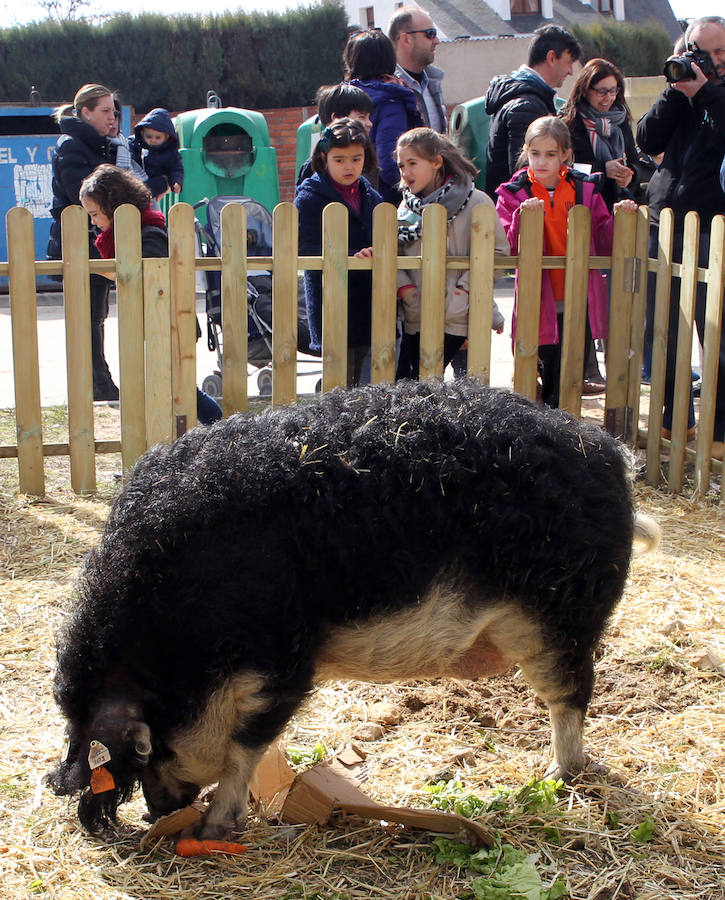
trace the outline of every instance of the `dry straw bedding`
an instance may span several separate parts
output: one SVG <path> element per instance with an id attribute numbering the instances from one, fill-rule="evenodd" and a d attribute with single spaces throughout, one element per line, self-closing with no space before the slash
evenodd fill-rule
<path id="1" fill-rule="evenodd" d="M 575 900 L 725 898 L 725 679 L 715 657 L 725 658 L 725 562 L 722 514 L 719 507 L 638 488 L 638 505 L 658 519 L 664 532 L 660 551 L 634 561 L 624 599 L 611 623 L 596 664 L 597 683 L 585 734 L 591 758 L 609 767 L 604 774 L 587 773 L 561 794 L 554 811 L 483 814 L 483 822 L 501 831 L 502 840 L 533 855 L 545 885 L 561 874 Z M 48 499 L 38 502 L 17 495 L 7 468 L 0 471 L 0 880 L 2 897 L 107 898 L 318 898 L 322 900 L 377 898 L 452 898 L 469 896 L 474 873 L 434 861 L 431 836 L 351 819 L 323 827 L 280 826 L 252 817 L 245 837 L 251 850 L 241 857 L 182 860 L 166 842 L 144 853 L 137 850 L 144 808 L 140 799 L 121 809 L 126 830 L 116 843 L 105 846 L 77 830 L 74 805 L 52 795 L 41 781 L 61 750 L 62 725 L 50 695 L 54 633 L 70 600 L 74 573 L 85 552 L 97 540 L 114 493 L 110 486 L 91 499 L 75 498 L 50 471 Z M 288 729 L 287 740 L 306 747 L 322 740 L 332 751 L 346 746 L 375 715 L 380 700 L 392 705 L 399 722 L 365 745 L 371 763 L 366 792 L 389 804 L 429 805 L 424 784 L 457 773 L 466 791 L 489 800 L 497 787 L 517 788 L 544 769 L 550 731 L 544 709 L 516 673 L 490 680 L 393 685 L 328 684 L 318 690 Z M 637 843 L 630 832 L 650 815 L 656 830 L 651 842 Z M 108 458 L 105 486 L 118 459 Z"/>

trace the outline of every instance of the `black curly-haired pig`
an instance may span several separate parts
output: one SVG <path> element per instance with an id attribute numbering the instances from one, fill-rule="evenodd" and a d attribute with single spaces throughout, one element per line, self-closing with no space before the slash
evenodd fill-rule
<path id="1" fill-rule="evenodd" d="M 200 827 L 201 837 L 226 837 L 245 822 L 249 779 L 265 747 L 278 735 L 317 680 L 335 678 L 385 682 L 400 679 L 471 678 L 498 673 L 517 665 L 550 711 L 553 735 L 552 776 L 571 776 L 586 764 L 581 731 L 593 684 L 592 653 L 625 586 L 635 531 L 654 547 L 658 526 L 633 513 L 628 452 L 604 431 L 506 392 L 462 383 L 411 383 L 333 391 L 315 401 L 250 416 L 238 415 L 151 450 L 141 459 L 113 508 L 100 545 L 89 553 L 80 575 L 76 603 L 60 640 L 53 693 L 68 722 L 69 755 L 48 778 L 58 794 L 81 792 L 78 818 L 93 833 L 104 831 L 140 780 L 152 818 L 193 801 L 201 787 L 219 781 L 217 794 Z"/>

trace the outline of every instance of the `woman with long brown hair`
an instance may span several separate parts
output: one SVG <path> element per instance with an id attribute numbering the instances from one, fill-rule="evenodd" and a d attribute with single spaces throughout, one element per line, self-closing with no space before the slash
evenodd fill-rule
<path id="1" fill-rule="evenodd" d="M 619 199 L 639 199 L 639 155 L 632 129 L 632 117 L 624 96 L 624 81 L 622 73 L 616 65 L 600 57 L 588 61 L 578 73 L 568 100 L 559 114 L 570 130 L 575 164 L 591 165 L 591 173 L 601 172 L 604 177 L 602 194 L 610 210 Z"/>

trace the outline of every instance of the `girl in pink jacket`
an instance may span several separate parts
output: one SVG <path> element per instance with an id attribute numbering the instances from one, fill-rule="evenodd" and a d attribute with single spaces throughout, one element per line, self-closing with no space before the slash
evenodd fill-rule
<path id="1" fill-rule="evenodd" d="M 563 121 L 551 115 L 534 120 L 527 131 L 521 160 L 529 164 L 515 173 L 511 181 L 498 187 L 497 213 L 507 233 L 512 253 L 519 253 L 520 210 L 544 206 L 544 253 L 548 255 L 566 255 L 567 217 L 569 209 L 576 204 L 584 204 L 591 209 L 590 255 L 609 255 L 612 249 L 613 217 L 600 193 L 598 176 L 586 176 L 574 170 L 569 163 L 571 156 L 571 135 Z M 558 408 L 564 295 L 564 269 L 542 271 L 539 338 L 539 366 L 544 404 Z M 605 276 L 598 270 L 589 270 L 586 344 L 593 338 L 606 338 L 608 331 L 608 294 Z M 636 204 L 629 199 L 615 204 L 614 208 L 637 209 Z M 515 294 L 513 332 L 515 338 L 518 292 Z"/>

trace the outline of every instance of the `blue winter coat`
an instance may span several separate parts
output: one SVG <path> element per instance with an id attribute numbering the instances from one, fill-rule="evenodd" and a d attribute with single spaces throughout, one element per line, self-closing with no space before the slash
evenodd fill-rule
<path id="1" fill-rule="evenodd" d="M 300 185 L 294 203 L 299 211 L 299 255 L 318 256 L 322 251 L 322 215 L 325 206 L 332 202 L 345 202 L 326 175 L 314 174 Z M 368 345 L 371 339 L 371 311 L 372 271 L 351 271 L 348 276 L 348 347 Z M 365 178 L 360 177 L 361 210 L 359 216 L 349 205 L 348 256 L 372 244 L 372 216 L 374 208 L 382 199 Z M 309 270 L 305 275 L 305 290 L 307 314 L 310 332 L 310 346 L 313 351 L 320 352 L 322 343 L 322 272 Z"/>
<path id="2" fill-rule="evenodd" d="M 99 134 L 91 125 L 74 117 L 63 117 L 60 121 L 61 135 L 58 139 L 52 157 L 52 182 L 53 200 L 51 209 L 52 221 L 47 254 L 50 259 L 60 259 L 62 254 L 60 218 L 63 210 L 70 205 L 80 205 L 79 192 L 81 183 L 99 164 L 112 162 L 111 147 L 108 138 Z M 94 234 L 89 230 L 89 245 L 91 256 L 98 259 L 98 253 L 93 243 Z"/>
<path id="3" fill-rule="evenodd" d="M 369 137 L 375 147 L 380 168 L 379 189 L 383 200 L 398 204 L 401 196 L 396 186 L 400 179 L 397 163 L 394 152 L 398 136 L 413 128 L 423 126 L 424 122 L 418 108 L 416 94 L 407 87 L 394 81 L 366 80 L 353 79 L 350 83 L 364 90 L 370 97 L 374 105 L 371 120 L 373 124 Z"/>
<path id="4" fill-rule="evenodd" d="M 169 112 L 161 107 L 150 111 L 134 128 L 134 137 L 129 142 L 132 156 L 146 171 L 148 178 L 147 185 L 153 196 L 157 197 L 165 192 L 174 182 L 182 186 L 184 179 L 184 169 L 182 159 L 178 149 L 178 138 Z M 169 135 L 169 139 L 159 147 L 149 147 L 142 138 L 142 131 L 146 126 Z"/>

